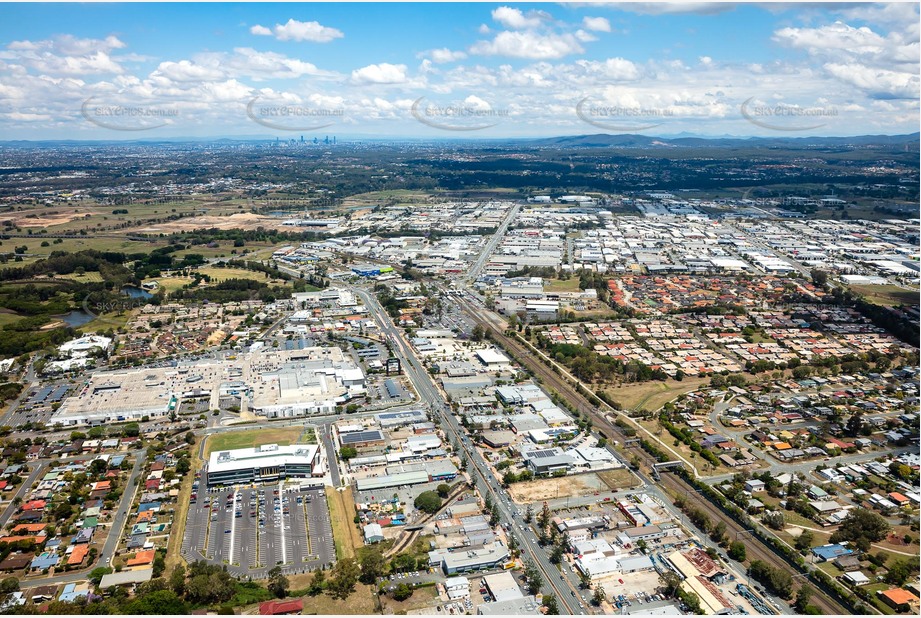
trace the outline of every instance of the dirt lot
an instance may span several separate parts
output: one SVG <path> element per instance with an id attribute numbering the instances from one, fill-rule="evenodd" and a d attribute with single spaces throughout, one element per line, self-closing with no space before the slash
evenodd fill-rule
<path id="1" fill-rule="evenodd" d="M 609 491 L 608 485 L 595 473 L 591 473 L 564 477 L 536 480 L 510 485 L 509 494 L 516 503 L 524 504 L 559 498 L 586 496 L 601 491 Z"/>
<path id="2" fill-rule="evenodd" d="M 625 468 L 619 469 L 607 470 L 596 473 L 599 478 L 605 483 L 610 490 L 615 491 L 632 488 L 640 484 L 636 476 L 632 474 Z"/>
<path id="3" fill-rule="evenodd" d="M 238 213 L 227 216 L 217 216 L 207 215 L 184 218 L 180 220 L 144 226 L 130 231 L 142 233 L 172 233 L 207 228 L 215 228 L 223 230 L 236 229 L 253 230 L 260 226 L 269 229 L 283 229 L 282 223 L 283 219 L 248 213 Z"/>

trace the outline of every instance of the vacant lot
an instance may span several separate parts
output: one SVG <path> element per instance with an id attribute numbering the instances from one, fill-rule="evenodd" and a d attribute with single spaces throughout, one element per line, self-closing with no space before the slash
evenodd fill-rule
<path id="1" fill-rule="evenodd" d="M 609 491 L 607 484 L 595 473 L 590 473 L 556 478 L 544 479 L 512 484 L 509 489 L 509 493 L 515 502 L 521 504 L 532 503 L 551 499 L 591 495 L 599 491 Z"/>
<path id="2" fill-rule="evenodd" d="M 664 382 L 652 381 L 606 389 L 607 393 L 616 401 L 620 403 L 625 410 L 637 410 L 654 411 L 680 395 L 696 389 L 709 382 L 709 378 L 686 378 L 680 381 L 670 379 Z"/>
<path id="3" fill-rule="evenodd" d="M 380 614 L 374 588 L 367 585 L 357 584 L 354 592 L 345 600 L 335 599 L 326 593 L 313 596 L 303 596 L 304 607 L 303 614 L 308 615 L 369 615 Z M 307 574 L 288 575 L 291 590 L 302 590 L 308 587 L 313 576 L 312 572 Z M 258 605 L 248 611 L 244 611 L 245 614 L 258 614 Z"/>
<path id="4" fill-rule="evenodd" d="M 892 285 L 852 285 L 850 287 L 854 292 L 863 296 L 870 302 L 884 306 L 915 305 L 919 305 L 919 296 L 918 292 L 909 290 Z"/>
<path id="5" fill-rule="evenodd" d="M 205 449 L 205 457 L 209 456 L 211 452 L 251 447 L 263 444 L 270 444 L 289 445 L 295 442 L 302 432 L 302 428 L 296 427 L 264 428 L 252 427 L 254 428 L 234 431 L 210 436 Z"/>
<path id="6" fill-rule="evenodd" d="M 400 602 L 393 599 L 386 595 L 381 598 L 383 607 L 381 612 L 385 615 L 400 615 L 415 610 L 421 610 L 431 608 L 444 603 L 439 598 L 436 588 L 433 586 L 415 590 L 412 596 L 404 601 Z M 396 587 L 397 583 L 392 584 Z"/>
<path id="7" fill-rule="evenodd" d="M 608 487 L 611 491 L 618 491 L 624 489 L 628 489 L 637 486 L 639 483 L 636 477 L 625 468 L 609 470 L 598 472 L 597 475 Z"/>
<path id="8" fill-rule="evenodd" d="M 365 546 L 360 533 L 353 522 L 356 514 L 354 500 L 351 488 L 347 488 L 343 491 L 339 491 L 335 488 L 327 487 L 326 489 L 337 559 L 341 559 L 355 556 L 356 549 Z"/>
<path id="9" fill-rule="evenodd" d="M 573 277 L 567 280 L 559 280 L 555 279 L 551 280 L 546 280 L 544 284 L 544 290 L 552 292 L 579 292 L 579 278 Z"/>
<path id="10" fill-rule="evenodd" d="M 285 285 L 287 282 L 275 279 L 267 278 L 264 273 L 241 268 L 227 267 L 223 268 L 213 267 L 202 267 L 197 270 L 202 274 L 209 276 L 212 282 L 220 282 L 229 279 L 245 279 L 259 281 L 275 285 Z"/>

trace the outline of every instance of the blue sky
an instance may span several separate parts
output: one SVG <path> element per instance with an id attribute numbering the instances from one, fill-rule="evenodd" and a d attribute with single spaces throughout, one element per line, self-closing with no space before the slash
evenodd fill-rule
<path id="1" fill-rule="evenodd" d="M 918 131 L 919 53 L 918 5 L 870 3 L 820 5 L 699 3 L 521 4 L 209 4 L 0 4 L 0 133 L 8 139 L 97 139 L 254 135 L 287 137 L 333 133 L 343 136 L 496 138 L 594 133 L 644 133 L 650 135 L 844 135 Z"/>

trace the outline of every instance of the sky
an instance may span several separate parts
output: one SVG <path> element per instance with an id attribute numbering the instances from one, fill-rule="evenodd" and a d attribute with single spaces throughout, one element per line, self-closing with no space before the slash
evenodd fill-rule
<path id="1" fill-rule="evenodd" d="M 342 138 L 494 138 L 598 134 L 801 137 L 912 133 L 919 130 L 919 3 L 612 3 L 330 4 L 315 3 L 90 4 L 0 4 L 0 139 L 139 139 L 252 136 L 296 139 L 332 135 Z"/>

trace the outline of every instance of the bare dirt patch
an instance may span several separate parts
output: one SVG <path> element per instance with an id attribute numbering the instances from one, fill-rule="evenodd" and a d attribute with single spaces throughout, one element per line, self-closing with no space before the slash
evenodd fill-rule
<path id="1" fill-rule="evenodd" d="M 282 229 L 282 219 L 249 213 L 237 213 L 227 216 L 219 216 L 207 215 L 185 218 L 175 221 L 167 222 L 160 224 L 144 226 L 131 231 L 146 233 L 168 233 L 188 231 L 205 228 L 214 228 L 222 230 L 238 229 L 251 230 L 261 227 L 272 229 Z"/>
<path id="2" fill-rule="evenodd" d="M 537 480 L 514 484 L 509 487 L 509 494 L 516 503 L 523 504 L 553 499 L 591 495 L 599 491 L 608 491 L 608 486 L 599 477 L 596 473 L 591 473 L 563 477 Z"/>

